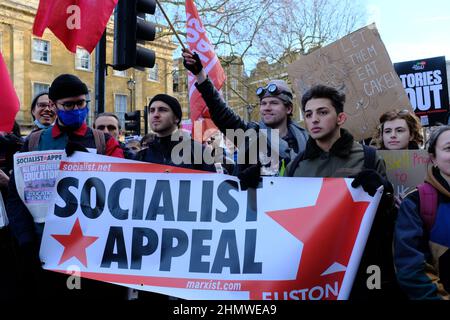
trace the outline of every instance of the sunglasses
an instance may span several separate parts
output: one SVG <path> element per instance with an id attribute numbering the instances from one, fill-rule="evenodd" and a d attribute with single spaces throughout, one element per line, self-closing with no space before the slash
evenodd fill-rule
<path id="1" fill-rule="evenodd" d="M 292 94 L 283 90 L 280 89 L 276 84 L 272 83 L 273 84 L 270 84 L 265 87 L 260 87 L 256 89 L 256 93 L 258 97 L 262 98 L 266 93 L 269 93 L 271 95 L 278 95 L 282 93 L 286 94 L 287 95 L 292 98 Z"/>

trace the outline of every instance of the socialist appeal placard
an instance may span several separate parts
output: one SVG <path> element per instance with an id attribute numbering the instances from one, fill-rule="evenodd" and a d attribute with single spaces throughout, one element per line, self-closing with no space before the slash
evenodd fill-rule
<path id="1" fill-rule="evenodd" d="M 323 300 L 346 299 L 350 291 L 381 194 L 371 197 L 360 188 L 354 190 L 351 186 L 352 179 L 265 177 L 257 189 L 241 190 L 238 179 L 232 176 L 182 169 L 176 173 L 165 173 L 161 166 L 145 163 L 112 163 L 110 157 L 76 153 L 70 160 L 62 161 L 56 187 L 56 195 L 46 220 L 40 255 L 46 269 L 64 273 L 76 266 L 83 277 L 165 294 L 186 299 L 264 299 Z"/>
<path id="2" fill-rule="evenodd" d="M 449 95 L 447 79 L 446 63 L 445 56 L 410 61 L 395 63 L 394 67 L 402 82 L 402 84 L 408 96 L 414 111 L 421 120 L 422 126 L 433 126 L 439 123 L 447 124 L 448 120 L 449 104 Z"/>

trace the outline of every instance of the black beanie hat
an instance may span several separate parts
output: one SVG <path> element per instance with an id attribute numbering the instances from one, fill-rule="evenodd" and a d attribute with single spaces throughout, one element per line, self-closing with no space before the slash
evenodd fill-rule
<path id="1" fill-rule="evenodd" d="M 54 102 L 60 99 L 79 96 L 79 95 L 88 94 L 88 89 L 85 83 L 82 82 L 79 78 L 74 75 L 68 74 L 63 74 L 55 78 L 49 89 L 49 98 Z"/>
<path id="2" fill-rule="evenodd" d="M 177 99 L 171 96 L 164 94 L 158 94 L 152 98 L 149 104 L 149 108 L 153 102 L 157 101 L 161 101 L 167 104 L 172 110 L 175 115 L 178 119 L 178 125 L 181 121 L 182 117 L 182 111 L 181 106 Z"/>

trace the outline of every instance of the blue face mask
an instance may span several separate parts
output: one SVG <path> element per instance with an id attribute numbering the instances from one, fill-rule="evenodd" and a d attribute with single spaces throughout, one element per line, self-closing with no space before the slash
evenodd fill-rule
<path id="1" fill-rule="evenodd" d="M 40 121 L 36 119 L 34 122 L 35 125 L 40 129 L 45 129 L 51 126 L 52 125 L 48 125 L 48 126 L 43 124 L 39 122 Z"/>
<path id="2" fill-rule="evenodd" d="M 75 109 L 70 111 L 60 110 L 57 111 L 58 117 L 65 126 L 77 128 L 81 127 L 81 126 L 85 120 L 87 115 L 89 111 L 88 107 L 81 109 Z"/>

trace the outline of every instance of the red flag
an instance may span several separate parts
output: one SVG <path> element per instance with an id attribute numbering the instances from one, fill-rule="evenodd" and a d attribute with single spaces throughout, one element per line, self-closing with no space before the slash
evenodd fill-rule
<path id="1" fill-rule="evenodd" d="M 81 46 L 91 53 L 96 46 L 104 32 L 108 21 L 118 0 L 40 0 L 38 11 L 34 21 L 33 34 L 39 37 L 43 35 L 45 29 L 48 28 L 61 40 L 69 51 L 76 53 L 77 46 Z"/>
<path id="2" fill-rule="evenodd" d="M 15 117 L 20 107 L 20 103 L 16 93 L 3 58 L 2 54 L 0 52 L 0 83 L 1 93 L 0 95 L 2 103 L 1 102 L 0 125 L 0 131 L 11 132 L 14 124 Z"/>
<path id="3" fill-rule="evenodd" d="M 187 38 L 189 49 L 193 52 L 197 52 L 201 60 L 205 70 L 217 90 L 221 89 L 226 78 L 224 71 L 213 49 L 199 16 L 193 0 L 186 0 L 187 32 Z M 201 134 L 194 132 L 193 136 L 195 140 L 202 141 L 203 133 L 207 128 L 211 128 L 212 121 L 207 121 L 207 123 L 203 123 L 205 119 L 210 119 L 210 114 L 204 101 L 194 84 L 196 80 L 194 76 L 189 71 L 188 76 L 188 85 L 190 105 L 191 118 L 194 128 L 203 127 Z M 202 123 L 197 125 L 194 124 L 199 121 Z"/>

